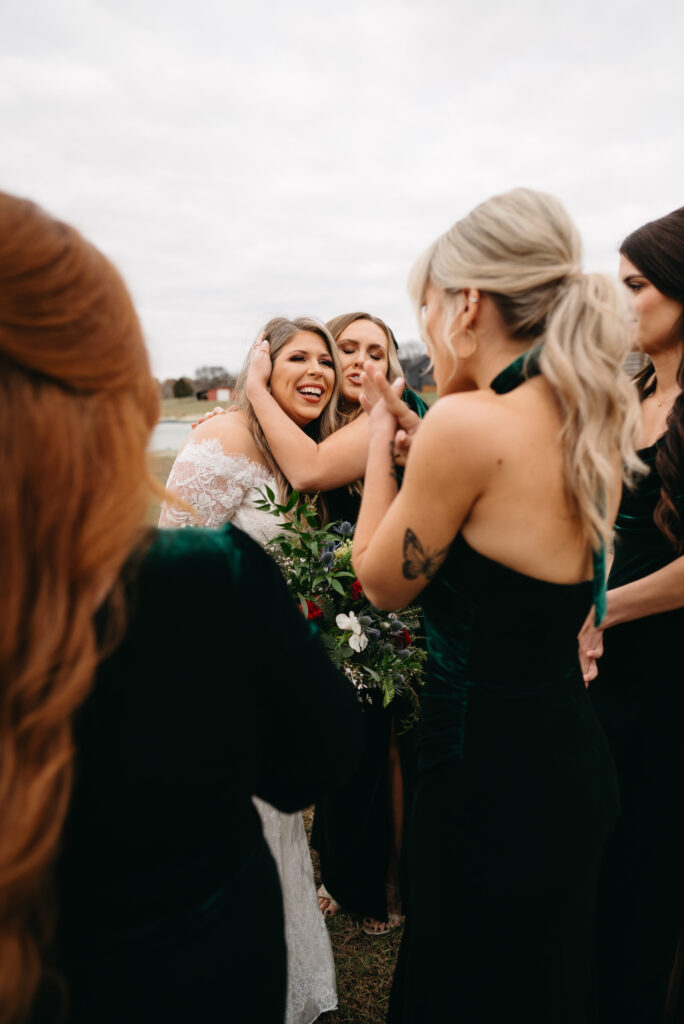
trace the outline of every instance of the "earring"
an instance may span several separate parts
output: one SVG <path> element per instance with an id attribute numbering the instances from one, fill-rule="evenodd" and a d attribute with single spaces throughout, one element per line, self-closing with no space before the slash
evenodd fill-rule
<path id="1" fill-rule="evenodd" d="M 473 356 L 477 349 L 478 345 L 478 340 L 476 335 L 473 329 L 467 328 L 465 332 L 468 337 L 472 339 L 471 342 L 472 346 L 469 352 L 461 355 L 461 358 L 469 358 Z"/>

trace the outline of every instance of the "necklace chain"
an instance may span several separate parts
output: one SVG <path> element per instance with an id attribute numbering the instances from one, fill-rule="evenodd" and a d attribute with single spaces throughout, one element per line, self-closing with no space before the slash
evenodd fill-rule
<path id="1" fill-rule="evenodd" d="M 659 408 L 663 408 L 662 407 L 664 403 L 664 399 L 659 399 L 658 394 L 657 383 L 652 395 L 655 399 L 656 403 Z"/>

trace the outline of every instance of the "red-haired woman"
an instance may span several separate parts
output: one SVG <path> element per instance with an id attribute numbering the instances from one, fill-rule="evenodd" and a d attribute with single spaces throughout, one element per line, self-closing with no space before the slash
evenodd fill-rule
<path id="1" fill-rule="evenodd" d="M 122 280 L 108 261 L 76 232 L 25 201 L 0 193 L 0 477 L 0 616 L 0 1021 L 104 1023 L 245 1020 L 282 1022 L 285 994 L 285 952 L 279 883 L 250 795 L 255 792 L 283 810 L 300 809 L 354 765 L 360 717 L 355 696 L 308 631 L 271 560 L 238 529 L 149 532 L 143 524 L 151 488 L 144 453 L 158 413 L 158 397 L 134 308 Z M 205 596 L 200 609 L 186 600 L 199 587 Z M 313 726 L 322 718 L 331 724 L 323 736 Z M 228 669 L 216 658 L 229 649 Z"/>

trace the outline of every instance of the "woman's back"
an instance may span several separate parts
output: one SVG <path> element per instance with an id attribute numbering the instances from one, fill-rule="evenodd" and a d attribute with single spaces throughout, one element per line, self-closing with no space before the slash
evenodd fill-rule
<path id="1" fill-rule="evenodd" d="M 278 1020 L 283 1010 L 285 979 L 282 912 L 277 878 L 250 795 L 256 793 L 287 812 L 305 805 L 353 765 L 358 737 L 358 707 L 352 691 L 334 671 L 286 591 L 276 565 L 245 535 L 229 526 L 220 531 L 160 531 L 140 564 L 130 567 L 130 620 L 123 643 L 101 666 L 92 692 L 78 715 L 75 732 L 77 779 L 59 860 L 57 964 L 67 978 L 74 1021 L 164 1020 L 220 1020 L 240 1011 L 249 1019 Z M 341 729 L 318 744 L 313 724 L 320 713 L 332 714 Z M 201 605 L 190 598 L 201 588 Z"/>
<path id="2" fill-rule="evenodd" d="M 461 527 L 464 536 L 475 549 L 492 559 L 528 575 L 558 583 L 578 582 L 591 576 L 591 550 L 566 490 L 564 474 L 564 454 L 561 436 L 562 421 L 558 405 L 548 384 L 541 376 L 534 377 L 507 393 L 497 393 L 499 387 L 506 387 L 502 374 L 492 382 L 490 390 L 469 394 L 448 396 L 441 402 L 444 437 L 442 456 L 452 462 L 451 485 L 456 492 L 459 488 L 458 467 L 462 446 L 469 445 L 469 460 L 477 461 L 481 489 Z M 609 513 L 616 511 L 620 476 L 616 466 Z"/>

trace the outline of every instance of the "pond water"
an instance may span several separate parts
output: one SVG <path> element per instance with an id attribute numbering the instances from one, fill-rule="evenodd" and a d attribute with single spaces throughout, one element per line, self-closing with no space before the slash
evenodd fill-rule
<path id="1" fill-rule="evenodd" d="M 191 423 L 178 421 L 164 421 L 157 424 L 153 430 L 148 448 L 151 451 L 178 451 L 187 438 L 191 431 Z"/>

